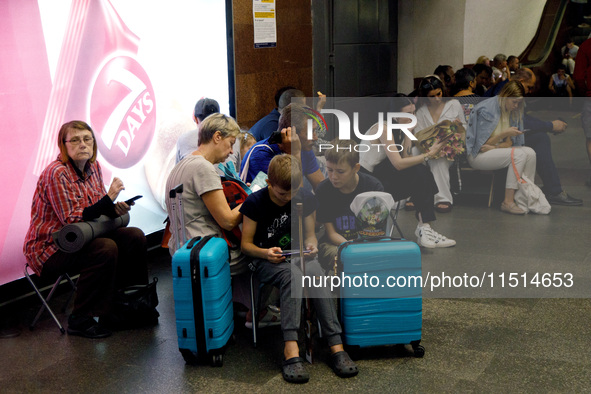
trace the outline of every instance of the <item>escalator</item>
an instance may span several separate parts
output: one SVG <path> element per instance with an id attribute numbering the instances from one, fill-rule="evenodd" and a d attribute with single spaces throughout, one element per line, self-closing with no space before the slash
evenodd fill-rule
<path id="1" fill-rule="evenodd" d="M 581 11 L 570 0 L 547 0 L 537 31 L 530 43 L 519 57 L 522 66 L 534 69 L 537 76 L 538 96 L 551 95 L 547 88 L 550 77 L 556 70 L 562 59 L 561 50 L 569 37 L 573 39 L 576 45 L 580 45 L 591 34 L 591 28 L 577 28 L 578 13 Z"/>
<path id="2" fill-rule="evenodd" d="M 557 37 L 564 34 L 565 29 L 569 25 L 563 26 L 567 23 L 564 17 L 566 13 L 569 0 L 548 0 L 543 11 L 539 25 L 535 35 L 528 46 L 519 57 L 522 66 L 533 68 L 542 68 L 549 63 L 554 64 L 554 62 L 547 62 L 554 54 L 555 43 L 557 42 L 560 46 L 566 37 L 562 40 L 556 41 Z"/>

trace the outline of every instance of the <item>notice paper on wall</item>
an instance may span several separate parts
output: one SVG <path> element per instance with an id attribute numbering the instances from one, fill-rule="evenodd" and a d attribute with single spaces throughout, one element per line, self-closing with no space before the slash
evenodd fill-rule
<path id="1" fill-rule="evenodd" d="M 269 48 L 276 47 L 277 41 L 275 4 L 275 0 L 253 0 L 254 40 L 254 44 L 255 48 Z"/>

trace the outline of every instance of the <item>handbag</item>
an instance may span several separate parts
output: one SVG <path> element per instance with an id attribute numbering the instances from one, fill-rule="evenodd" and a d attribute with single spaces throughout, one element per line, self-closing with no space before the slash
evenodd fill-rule
<path id="1" fill-rule="evenodd" d="M 530 211 L 539 214 L 549 214 L 551 210 L 551 207 L 541 189 L 531 180 L 525 176 L 520 176 L 515 165 L 514 158 L 514 154 L 515 148 L 512 148 L 511 153 L 511 161 L 515 175 L 518 181 L 518 188 L 515 193 L 514 200 L 518 207 L 527 213 Z"/>
<path id="2" fill-rule="evenodd" d="M 106 320 L 106 326 L 111 329 L 118 330 L 137 328 L 156 325 L 160 315 L 156 308 L 159 302 L 156 287 L 158 280 L 155 276 L 152 282 L 145 285 L 133 285 L 117 291 L 114 297 L 112 314 Z"/>

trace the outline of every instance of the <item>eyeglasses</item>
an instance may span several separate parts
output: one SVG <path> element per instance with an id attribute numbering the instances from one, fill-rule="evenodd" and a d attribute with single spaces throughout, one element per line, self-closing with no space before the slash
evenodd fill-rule
<path id="1" fill-rule="evenodd" d="M 72 146 L 76 146 L 80 144 L 83 141 L 85 145 L 89 145 L 93 143 L 94 139 L 93 137 L 85 137 L 82 139 L 78 137 L 75 137 L 68 140 L 63 141 L 67 143 L 69 142 Z"/>

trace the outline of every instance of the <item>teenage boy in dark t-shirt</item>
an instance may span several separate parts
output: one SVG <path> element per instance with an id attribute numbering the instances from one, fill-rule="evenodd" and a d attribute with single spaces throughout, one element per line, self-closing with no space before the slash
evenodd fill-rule
<path id="1" fill-rule="evenodd" d="M 384 191 L 383 185 L 378 179 L 368 174 L 360 172 L 359 155 L 354 148 L 355 142 L 351 140 L 344 140 L 340 141 L 334 140 L 332 144 L 333 148 L 326 151 L 325 155 L 328 178 L 321 182 L 316 192 L 319 205 L 317 213 L 317 221 L 325 225 L 325 234 L 319 245 L 319 260 L 322 267 L 329 272 L 332 268 L 339 244 L 357 238 L 359 230 L 354 213 L 350 210 L 350 206 L 354 198 L 360 193 L 374 191 Z"/>
<path id="2" fill-rule="evenodd" d="M 316 203 L 314 196 L 301 188 L 303 177 L 299 160 L 293 156 L 283 154 L 274 157 L 269 164 L 268 179 L 268 186 L 250 195 L 243 204 L 240 211 L 243 215 L 243 223 L 241 247 L 244 253 L 252 257 L 255 273 L 261 283 L 272 284 L 280 289 L 281 323 L 284 340 L 284 359 L 282 367 L 283 376 L 286 381 L 294 383 L 304 383 L 308 381 L 309 376 L 299 355 L 298 338 L 298 330 L 300 326 L 302 298 L 303 294 L 301 264 L 299 252 L 289 258 L 282 253 L 289 248 L 297 249 L 299 245 L 299 234 L 292 232 L 291 224 L 292 208 L 291 197 L 303 203 L 304 246 L 306 250 L 305 265 L 306 276 L 325 276 L 316 258 L 317 252 L 317 241 L 314 231 L 314 214 Z M 323 335 L 326 339 L 330 348 L 332 368 L 338 376 L 345 377 L 355 376 L 359 370 L 343 349 L 341 335 L 342 331 L 328 289 L 324 287 L 312 287 L 308 290 L 309 296 L 313 299 L 317 317 L 322 327 Z"/>

